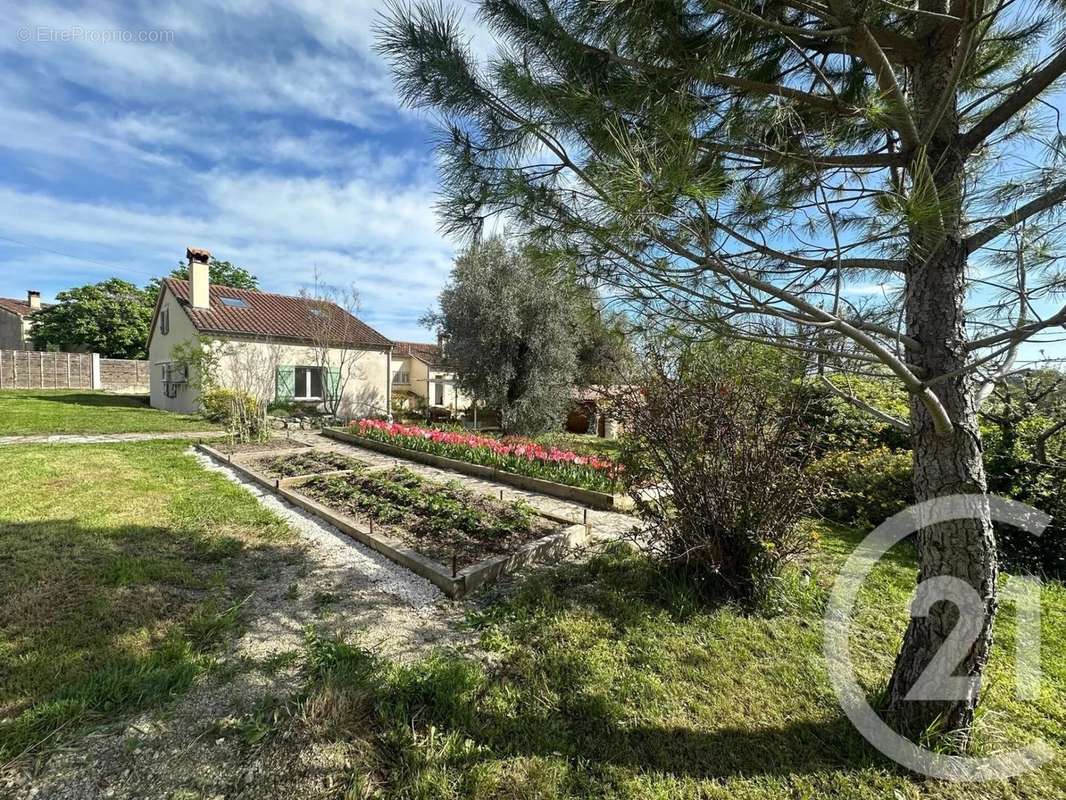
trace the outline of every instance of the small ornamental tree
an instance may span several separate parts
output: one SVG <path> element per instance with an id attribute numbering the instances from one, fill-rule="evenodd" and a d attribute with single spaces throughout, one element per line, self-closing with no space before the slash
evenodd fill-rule
<path id="1" fill-rule="evenodd" d="M 323 410 L 330 416 L 349 416 L 357 410 L 345 407 L 347 389 L 351 382 L 365 377 L 365 351 L 355 346 L 354 340 L 358 323 L 355 317 L 360 305 L 359 295 L 355 286 L 339 287 L 324 284 L 316 271 L 313 286 L 301 290 L 301 297 L 305 299 L 304 310 L 307 316 L 304 324 L 309 332 L 311 358 L 314 365 L 320 368 L 323 382 Z M 371 398 L 358 398 L 365 407 L 358 411 L 364 413 L 371 410 Z M 385 414 L 389 412 L 387 405 L 372 409 L 372 413 Z"/>
<path id="2" fill-rule="evenodd" d="M 1058 296 L 1066 282 L 1058 265 L 1066 184 L 1057 84 L 1066 72 L 1060 2 L 965 0 L 701 0 L 479 0 L 480 16 L 504 45 L 488 65 L 479 66 L 462 36 L 458 17 L 436 3 L 393 5 L 379 27 L 379 48 L 392 62 L 402 99 L 442 118 L 443 225 L 456 234 L 475 235 L 489 218 L 501 215 L 543 249 L 556 249 L 603 281 L 647 319 L 691 332 L 724 327 L 735 337 L 819 356 L 825 372 L 890 374 L 907 392 L 908 417 L 897 421 L 911 438 L 917 500 L 986 492 L 978 412 L 992 382 L 1012 372 L 1020 343 L 1063 330 L 1066 312 Z M 976 517 L 924 525 L 917 534 L 920 579 L 957 577 L 982 599 L 978 633 L 951 674 L 964 678 L 962 695 L 940 700 L 907 699 L 955 626 L 956 608 L 939 602 L 908 625 L 887 692 L 887 715 L 905 729 L 955 731 L 966 742 L 991 646 L 997 582 L 996 548 L 988 506 L 978 501 Z"/>
<path id="3" fill-rule="evenodd" d="M 645 549 L 704 584 L 714 595 L 746 603 L 759 602 L 782 567 L 806 551 L 811 539 L 799 522 L 813 509 L 814 490 L 806 469 L 819 431 L 804 422 L 813 417 L 806 408 L 814 396 L 797 382 L 772 377 L 749 364 L 719 360 L 714 350 L 696 348 L 679 357 L 651 356 L 644 363 L 639 392 L 628 390 L 612 398 L 612 411 L 625 425 L 623 478 L 648 526 L 639 540 Z"/>
<path id="4" fill-rule="evenodd" d="M 108 280 L 59 292 L 55 303 L 36 312 L 33 317 L 32 336 L 35 346 L 40 349 L 71 350 L 86 350 L 110 358 L 145 359 L 153 306 L 154 296 L 124 280 L 113 278 Z"/>

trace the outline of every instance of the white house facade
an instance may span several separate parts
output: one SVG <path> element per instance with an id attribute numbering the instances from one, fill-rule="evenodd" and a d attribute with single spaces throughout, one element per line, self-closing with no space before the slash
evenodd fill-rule
<path id="1" fill-rule="evenodd" d="M 335 304 L 319 300 L 213 285 L 209 281 L 209 252 L 192 248 L 188 249 L 190 280 L 165 279 L 154 312 L 148 350 L 151 371 L 150 400 L 152 407 L 183 413 L 200 411 L 199 375 L 187 374 L 180 350 L 198 343 L 212 354 L 214 380 L 218 386 L 245 392 L 268 404 L 305 404 L 323 409 L 336 404 L 337 415 L 346 418 L 387 415 L 392 388 L 392 342 Z"/>

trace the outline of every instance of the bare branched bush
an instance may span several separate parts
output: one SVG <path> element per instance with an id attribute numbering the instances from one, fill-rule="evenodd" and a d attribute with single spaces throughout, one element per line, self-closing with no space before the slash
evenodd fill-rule
<path id="1" fill-rule="evenodd" d="M 646 363 L 642 391 L 617 398 L 615 406 L 628 432 L 623 451 L 626 483 L 646 524 L 639 543 L 647 552 L 688 574 L 716 597 L 747 603 L 759 602 L 782 567 L 806 551 L 811 538 L 799 523 L 813 507 L 813 485 L 805 473 L 816 432 L 807 423 L 806 405 L 810 396 L 788 379 L 773 379 L 736 365 L 724 366 L 708 353 L 689 353 L 680 358 L 653 357 Z"/>

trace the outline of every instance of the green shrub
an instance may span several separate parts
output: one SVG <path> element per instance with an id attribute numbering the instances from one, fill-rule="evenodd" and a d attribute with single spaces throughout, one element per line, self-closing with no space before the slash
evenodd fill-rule
<path id="1" fill-rule="evenodd" d="M 207 419 L 222 424 L 240 441 L 251 441 L 263 437 L 266 432 L 266 408 L 258 399 L 247 393 L 227 388 L 208 388 L 201 391 L 201 404 L 202 412 Z"/>
<path id="2" fill-rule="evenodd" d="M 806 469 L 818 431 L 805 425 L 807 395 L 794 382 L 765 379 L 742 361 L 730 362 L 705 349 L 684 353 L 680 358 L 649 357 L 641 390 L 618 398 L 613 409 L 629 434 L 624 439 L 622 479 L 647 527 L 640 539 L 644 550 L 687 576 L 714 597 L 758 606 L 785 565 L 805 553 L 812 539 L 799 521 L 812 510 L 814 490 Z"/>
<path id="3" fill-rule="evenodd" d="M 821 417 L 818 422 L 825 432 L 818 443 L 819 453 L 842 451 L 867 451 L 883 447 L 894 450 L 909 449 L 909 434 L 871 415 L 832 393 L 823 384 L 808 381 L 809 390 L 816 394 L 821 402 L 810 404 L 810 412 Z M 905 392 L 895 380 L 878 378 L 850 378 L 846 380 L 839 375 L 829 379 L 840 389 L 895 417 L 905 420 L 910 416 Z"/>
<path id="4" fill-rule="evenodd" d="M 820 505 L 821 514 L 830 520 L 853 527 L 867 527 L 877 525 L 914 502 L 912 479 L 912 458 L 910 452 L 882 447 L 870 450 L 844 450 L 831 452 L 823 456 L 809 467 L 809 473 L 823 483 L 825 488 Z"/>

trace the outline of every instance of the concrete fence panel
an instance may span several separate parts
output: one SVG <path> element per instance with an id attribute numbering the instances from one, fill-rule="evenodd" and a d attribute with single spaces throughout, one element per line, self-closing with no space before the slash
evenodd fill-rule
<path id="1" fill-rule="evenodd" d="M 90 353 L 46 352 L 0 349 L 0 389 L 102 389 L 108 391 L 131 393 L 147 393 L 149 389 L 149 365 L 148 361 L 117 359 L 102 359 L 99 355 Z"/>
<path id="2" fill-rule="evenodd" d="M 100 358 L 100 372 L 101 388 L 107 391 L 130 393 L 148 393 L 150 388 L 149 381 L 149 362 L 145 360 L 133 360 Z"/>

